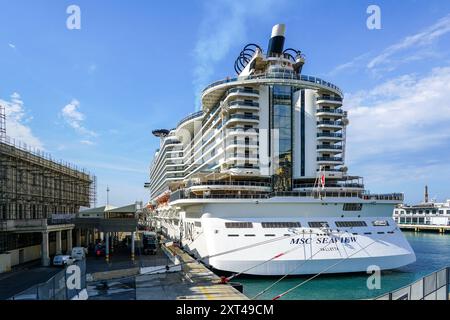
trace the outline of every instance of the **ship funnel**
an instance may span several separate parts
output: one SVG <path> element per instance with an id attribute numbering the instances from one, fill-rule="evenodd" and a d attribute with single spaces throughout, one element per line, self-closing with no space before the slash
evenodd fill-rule
<path id="1" fill-rule="evenodd" d="M 269 48 L 268 46 L 267 56 L 270 56 L 274 54 L 281 54 L 283 53 L 285 38 L 285 29 L 286 29 L 284 24 L 278 24 L 274 26 L 273 25 L 272 31 L 271 38 L 269 42 Z"/>

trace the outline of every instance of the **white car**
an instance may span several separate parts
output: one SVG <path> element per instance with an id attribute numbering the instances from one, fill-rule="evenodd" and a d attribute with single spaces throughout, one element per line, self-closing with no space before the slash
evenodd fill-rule
<path id="1" fill-rule="evenodd" d="M 64 266 L 71 265 L 74 263 L 74 259 L 72 259 L 72 257 L 68 255 L 56 255 L 53 260 L 53 265 L 58 266 Z"/>

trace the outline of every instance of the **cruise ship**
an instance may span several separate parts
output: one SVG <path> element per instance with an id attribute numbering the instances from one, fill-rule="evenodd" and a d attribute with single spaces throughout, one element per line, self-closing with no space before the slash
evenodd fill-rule
<path id="1" fill-rule="evenodd" d="M 265 276 L 331 273 L 366 272 L 369 266 L 378 266 L 381 270 L 397 268 L 415 262 L 415 254 L 392 218 L 393 208 L 404 200 L 402 194 L 371 194 L 365 190 L 362 177 L 350 175 L 345 164 L 346 128 L 349 122 L 343 107 L 343 94 L 340 88 L 330 82 L 301 73 L 306 59 L 301 50 L 285 47 L 285 25 L 280 24 L 273 27 L 267 51 L 257 44 L 249 44 L 244 47 L 234 63 L 235 76 L 208 85 L 201 93 L 201 110 L 185 117 L 172 129 L 157 129 L 152 132 L 161 141 L 150 168 L 150 180 L 146 185 L 150 192 L 149 207 L 157 225 L 167 238 L 179 242 L 181 247 L 209 267 L 227 273 Z"/>

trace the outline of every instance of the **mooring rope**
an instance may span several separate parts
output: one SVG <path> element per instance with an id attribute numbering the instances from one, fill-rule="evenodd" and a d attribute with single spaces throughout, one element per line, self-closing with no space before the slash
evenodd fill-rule
<path id="1" fill-rule="evenodd" d="M 296 289 L 311 281 L 332 268 L 345 261 L 360 252 L 364 250 L 373 244 L 380 241 L 380 239 L 376 239 L 378 240 L 374 240 L 370 243 L 367 246 L 363 247 L 349 256 L 340 260 L 328 267 L 324 269 L 315 275 L 295 286 L 274 297 L 272 300 L 277 300 L 282 297 L 286 295 Z M 385 233 L 385 237 L 387 233 Z"/>

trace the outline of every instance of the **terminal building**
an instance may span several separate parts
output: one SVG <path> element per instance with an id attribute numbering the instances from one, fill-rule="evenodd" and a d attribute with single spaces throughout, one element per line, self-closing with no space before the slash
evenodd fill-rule
<path id="1" fill-rule="evenodd" d="M 428 192 L 428 188 L 426 185 L 425 189 L 424 200 L 422 203 L 414 205 L 400 205 L 394 209 L 394 220 L 401 225 L 419 225 L 442 226 L 450 226 L 450 199 L 442 203 L 438 203 L 433 201 L 429 201 Z"/>
<path id="2" fill-rule="evenodd" d="M 74 235 L 80 237 L 86 236 L 74 231 L 75 225 L 73 221 L 81 207 L 89 207 L 95 203 L 95 176 L 70 164 L 53 160 L 50 155 L 31 149 L 25 145 L 16 143 L 3 133 L 0 138 L 0 273 L 11 270 L 11 267 L 31 261 L 41 259 L 43 266 L 50 265 L 50 255 L 69 252 L 74 242 Z"/>

